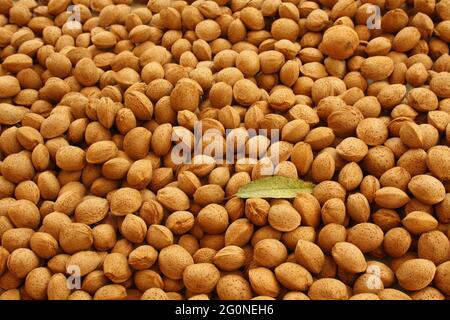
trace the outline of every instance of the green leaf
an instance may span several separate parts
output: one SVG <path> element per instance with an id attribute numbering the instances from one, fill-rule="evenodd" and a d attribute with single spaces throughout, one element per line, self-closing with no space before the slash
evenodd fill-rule
<path id="1" fill-rule="evenodd" d="M 241 198 L 295 198 L 299 192 L 306 192 L 311 193 L 314 187 L 314 184 L 310 182 L 306 182 L 300 179 L 290 178 L 278 176 L 274 176 L 255 180 L 245 185 L 240 188 L 236 195 Z"/>

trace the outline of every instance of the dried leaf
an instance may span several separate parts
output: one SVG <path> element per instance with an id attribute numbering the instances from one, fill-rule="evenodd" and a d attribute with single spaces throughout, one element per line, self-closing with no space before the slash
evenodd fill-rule
<path id="1" fill-rule="evenodd" d="M 240 188 L 236 195 L 241 198 L 294 198 L 300 192 L 306 192 L 311 193 L 314 187 L 314 184 L 310 182 L 306 182 L 300 179 L 290 178 L 278 176 L 274 176 L 256 180 L 245 185 Z"/>

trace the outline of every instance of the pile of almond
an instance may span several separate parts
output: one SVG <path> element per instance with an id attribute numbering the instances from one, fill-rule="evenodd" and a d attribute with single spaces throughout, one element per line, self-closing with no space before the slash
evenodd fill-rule
<path id="1" fill-rule="evenodd" d="M 180 299 L 283 299 L 444 300 L 450 297 L 450 0 L 148 0 L 0 0 L 0 300 Z M 295 199 L 241 198 L 235 195 L 242 186 L 269 175 L 274 175 L 314 182 L 314 191 L 298 193 Z M 181 162 L 174 158 L 178 148 L 193 150 L 199 145 L 205 151 Z M 232 151 L 230 163 L 218 159 L 219 146 Z"/>

